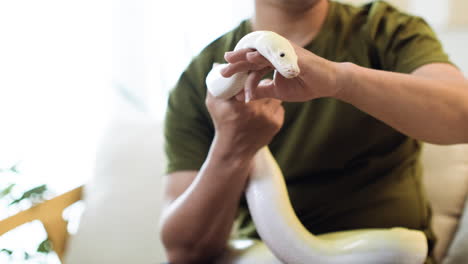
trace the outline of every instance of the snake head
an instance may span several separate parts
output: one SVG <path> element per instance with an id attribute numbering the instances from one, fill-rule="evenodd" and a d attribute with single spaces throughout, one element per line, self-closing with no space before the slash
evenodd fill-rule
<path id="1" fill-rule="evenodd" d="M 298 64 L 298 58 L 294 49 L 290 42 L 285 38 L 273 32 L 268 32 L 268 34 L 264 34 L 263 39 L 257 45 L 257 50 L 267 59 L 271 62 L 274 67 L 280 74 L 286 78 L 293 78 L 299 76 L 300 70 Z"/>

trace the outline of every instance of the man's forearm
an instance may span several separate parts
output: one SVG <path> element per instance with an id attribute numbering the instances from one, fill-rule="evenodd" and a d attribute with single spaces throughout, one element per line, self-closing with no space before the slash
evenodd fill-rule
<path id="1" fill-rule="evenodd" d="M 419 76 L 380 71 L 364 68 L 348 63 L 343 63 L 338 67 L 342 67 L 338 79 L 339 92 L 336 97 L 353 105 L 407 135 L 420 140 L 438 144 L 468 143 L 468 82 L 462 78 L 447 79 L 427 78 Z"/>
<path id="2" fill-rule="evenodd" d="M 207 158 L 204 164 L 193 182 L 187 190 L 168 207 L 162 221 L 162 239 L 172 263 L 197 263 L 216 256 L 223 250 L 230 233 L 240 198 L 247 180 L 252 154 L 248 153 L 235 153 L 229 149 L 222 139 L 215 138 Z"/>

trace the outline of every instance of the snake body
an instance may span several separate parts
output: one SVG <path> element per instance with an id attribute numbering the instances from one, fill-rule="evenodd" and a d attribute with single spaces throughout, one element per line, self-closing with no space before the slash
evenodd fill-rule
<path id="1" fill-rule="evenodd" d="M 277 263 L 300 264 L 308 263 L 331 264 L 420 264 L 424 263 L 428 250 L 426 236 L 420 231 L 403 228 L 379 229 L 366 229 L 338 232 L 316 236 L 310 233 L 301 223 L 294 212 L 289 199 L 283 175 L 268 147 L 264 147 L 256 153 L 254 160 L 254 168 L 250 176 L 246 191 L 246 198 L 252 218 L 263 243 L 256 241 L 241 250 L 236 247 L 219 262 L 224 263 Z M 288 40 L 273 32 L 267 31 L 257 31 L 248 34 L 239 41 L 234 50 L 245 48 L 255 49 L 273 64 L 277 72 L 287 78 L 294 78 L 299 74 L 298 59 L 292 46 Z M 206 82 L 208 90 L 215 96 L 227 99 L 237 94 L 243 89 L 248 73 L 237 73 L 229 78 L 222 77 L 220 73 L 223 65 L 214 65 L 207 77 Z"/>

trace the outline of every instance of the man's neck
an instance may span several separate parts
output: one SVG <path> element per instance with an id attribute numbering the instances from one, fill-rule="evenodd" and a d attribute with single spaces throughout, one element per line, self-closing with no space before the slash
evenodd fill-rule
<path id="1" fill-rule="evenodd" d="M 254 31 L 261 30 L 266 30 L 273 31 L 285 37 L 300 46 L 304 46 L 314 39 L 321 29 L 327 16 L 329 5 L 328 0 L 320 0 L 314 5 L 297 8 L 291 7 L 291 5 L 285 6 L 270 0 L 255 0 L 255 11 L 252 20 L 252 28 Z"/>

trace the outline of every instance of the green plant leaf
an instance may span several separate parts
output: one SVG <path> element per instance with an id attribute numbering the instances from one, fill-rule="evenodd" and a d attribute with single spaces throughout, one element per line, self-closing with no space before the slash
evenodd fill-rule
<path id="1" fill-rule="evenodd" d="M 42 242 L 41 242 L 37 249 L 37 252 L 44 253 L 48 253 L 52 251 L 52 245 L 50 241 L 51 240 L 46 239 Z"/>
<path id="2" fill-rule="evenodd" d="M 10 171 L 15 173 L 19 173 L 18 167 L 19 165 L 19 163 L 18 163 L 14 165 L 9 169 Z"/>
<path id="3" fill-rule="evenodd" d="M 8 249 L 3 248 L 3 249 L 0 250 L 0 253 L 4 252 L 9 255 L 12 255 L 13 251 Z"/>
<path id="4" fill-rule="evenodd" d="M 0 193 L 0 199 L 11 193 L 12 188 L 17 184 L 10 184 L 7 188 L 3 189 Z"/>
<path id="5" fill-rule="evenodd" d="M 9 205 L 12 205 L 21 202 L 22 200 L 29 199 L 33 196 L 36 195 L 43 197 L 42 196 L 47 189 L 47 186 L 45 185 L 41 185 L 27 191 L 23 193 L 23 195 L 19 198 L 10 203 Z"/>
<path id="6" fill-rule="evenodd" d="M 0 168 L 0 173 L 5 172 L 9 172 L 18 173 L 16 174 L 20 173 L 20 172 L 18 168 L 20 164 L 19 162 L 15 164 L 9 168 L 8 169 L 4 169 Z"/>

